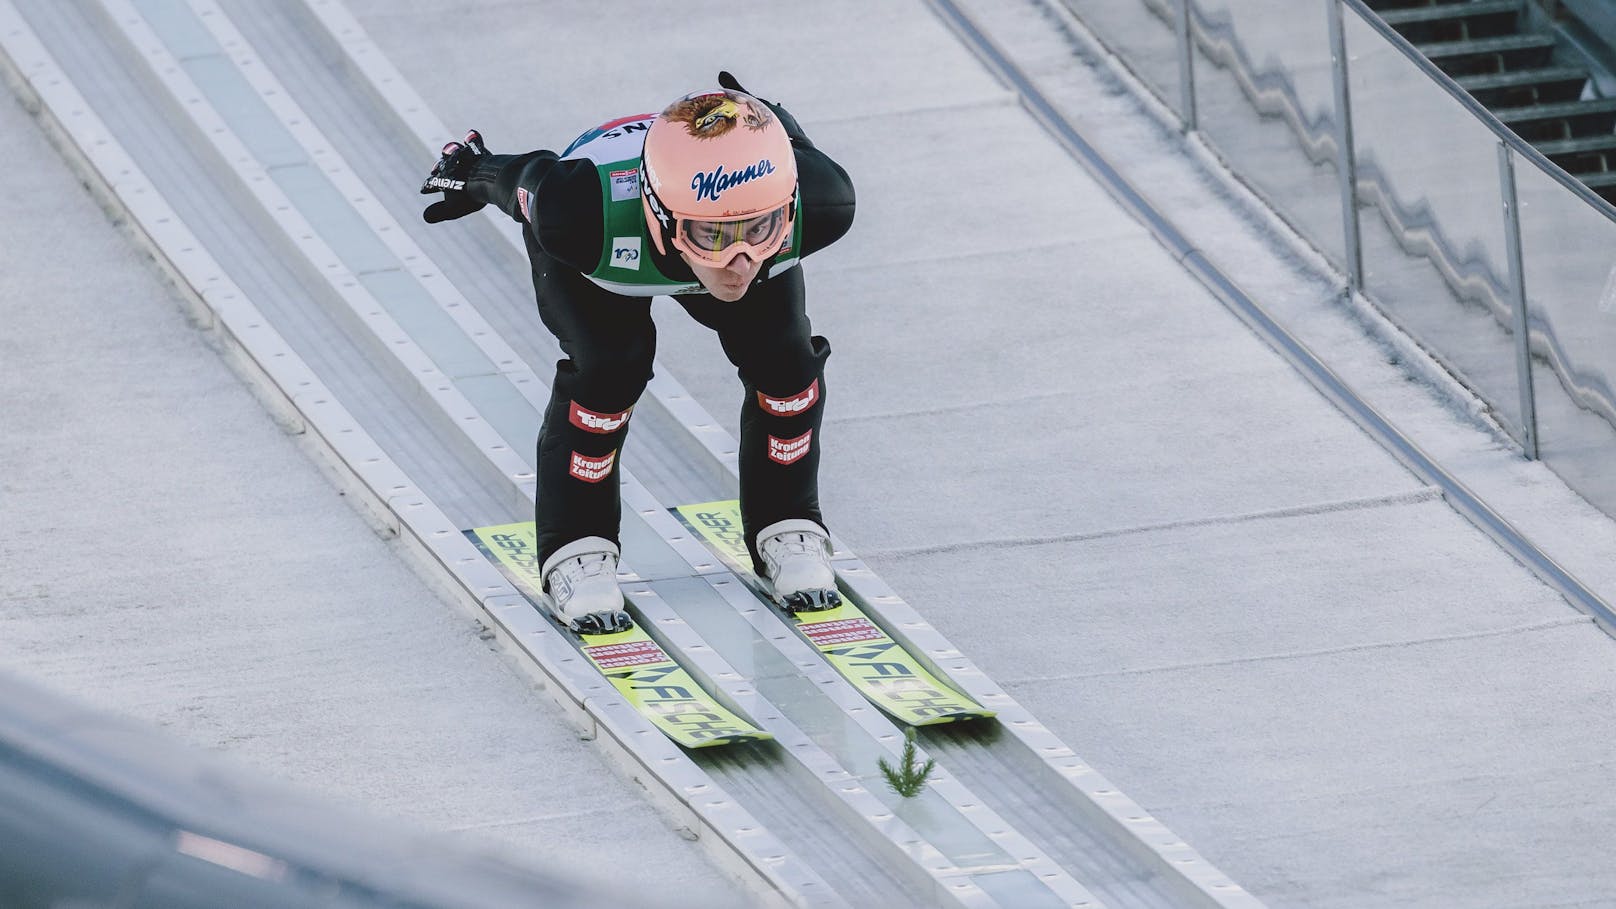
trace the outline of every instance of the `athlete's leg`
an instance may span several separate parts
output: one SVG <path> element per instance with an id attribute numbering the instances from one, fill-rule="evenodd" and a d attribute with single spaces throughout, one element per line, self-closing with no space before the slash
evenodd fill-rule
<path id="1" fill-rule="evenodd" d="M 594 535 L 619 543 L 620 495 L 617 471 L 631 411 L 651 376 L 656 339 L 649 298 L 625 297 L 608 292 L 549 256 L 528 236 L 528 249 L 540 316 L 568 357 L 558 362 L 538 445 L 536 521 L 540 563 L 566 543 Z"/>
<path id="2" fill-rule="evenodd" d="M 740 420 L 740 494 L 744 528 L 754 561 L 760 569 L 756 532 L 783 519 L 807 519 L 825 527 L 818 500 L 818 474 L 825 392 L 824 365 L 831 351 L 826 339 L 813 335 L 805 309 L 805 294 L 800 266 L 752 287 L 741 300 L 725 304 L 706 295 L 676 298 L 695 319 L 716 331 L 727 357 L 737 368 L 746 392 Z"/>

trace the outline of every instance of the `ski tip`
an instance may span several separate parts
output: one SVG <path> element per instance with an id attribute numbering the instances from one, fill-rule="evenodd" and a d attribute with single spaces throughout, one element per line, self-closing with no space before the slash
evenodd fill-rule
<path id="1" fill-rule="evenodd" d="M 903 717 L 904 722 L 914 726 L 940 726 L 973 721 L 992 719 L 996 717 L 996 712 L 983 708 L 963 708 L 953 712 L 933 715 L 922 719 Z"/>

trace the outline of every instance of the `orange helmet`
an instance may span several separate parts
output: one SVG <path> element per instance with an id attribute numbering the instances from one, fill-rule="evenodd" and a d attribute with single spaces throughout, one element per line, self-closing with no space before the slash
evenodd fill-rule
<path id="1" fill-rule="evenodd" d="M 663 110 L 647 131 L 642 156 L 642 204 L 657 252 L 666 254 L 670 246 L 703 264 L 721 267 L 743 252 L 760 261 L 778 253 L 794 226 L 797 174 L 791 141 L 782 123 L 762 101 L 738 91 L 716 90 L 687 95 Z"/>

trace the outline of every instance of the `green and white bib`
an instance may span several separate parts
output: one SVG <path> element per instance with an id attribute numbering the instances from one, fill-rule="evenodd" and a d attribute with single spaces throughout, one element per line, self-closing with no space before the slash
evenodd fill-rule
<path id="1" fill-rule="evenodd" d="M 657 114 L 642 114 L 612 120 L 581 135 L 561 154 L 564 160 L 587 160 L 595 165 L 600 178 L 604 219 L 603 246 L 598 265 L 587 277 L 606 290 L 626 296 L 649 296 L 702 293 L 707 291 L 701 284 L 677 281 L 662 274 L 653 261 L 654 243 L 644 213 L 640 190 L 641 155 L 646 133 Z M 797 215 L 792 234 L 783 248 L 767 264 L 770 278 L 798 264 L 802 225 L 799 190 Z"/>

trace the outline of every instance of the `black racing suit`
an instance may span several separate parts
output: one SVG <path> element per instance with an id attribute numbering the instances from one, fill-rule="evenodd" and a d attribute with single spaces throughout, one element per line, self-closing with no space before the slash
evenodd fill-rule
<path id="1" fill-rule="evenodd" d="M 656 336 L 648 297 L 614 294 L 587 278 L 601 260 L 605 238 L 601 180 L 592 161 L 562 160 L 552 151 L 540 150 L 521 155 L 489 155 L 478 163 L 465 188 L 475 200 L 493 204 L 523 225 L 540 317 L 567 355 L 558 363 L 538 445 L 536 522 L 540 564 L 564 544 L 592 535 L 619 543 L 620 497 L 615 467 L 628 431 L 628 414 L 651 379 Z M 774 522 L 801 517 L 823 525 L 817 483 L 828 341 L 811 333 L 800 264 L 770 277 L 766 266 L 741 300 L 727 304 L 704 292 L 673 297 L 692 317 L 715 332 L 747 391 L 740 418 L 740 499 L 745 533 L 756 564 L 756 533 Z M 850 229 L 855 206 L 853 187 L 844 169 L 812 144 L 789 114 L 771 104 L 791 137 L 798 170 L 803 257 L 832 244 Z M 660 253 L 652 246 L 645 250 L 663 276 L 696 285 L 696 276 L 672 248 Z M 518 200 L 518 188 L 526 195 L 526 215 Z"/>

